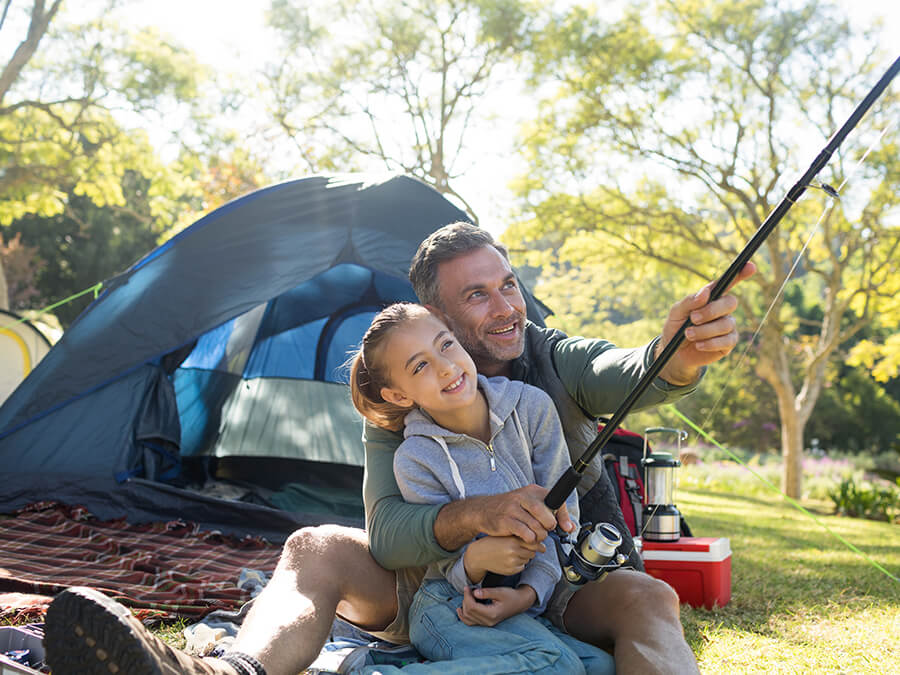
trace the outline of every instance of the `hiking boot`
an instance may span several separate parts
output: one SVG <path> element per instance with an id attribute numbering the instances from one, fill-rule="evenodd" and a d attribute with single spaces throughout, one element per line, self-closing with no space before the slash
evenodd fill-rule
<path id="1" fill-rule="evenodd" d="M 44 630 L 45 660 L 55 675 L 236 675 L 236 671 L 224 663 L 199 659 L 174 649 L 153 635 L 122 605 L 91 588 L 72 587 L 58 594 L 48 608 Z"/>

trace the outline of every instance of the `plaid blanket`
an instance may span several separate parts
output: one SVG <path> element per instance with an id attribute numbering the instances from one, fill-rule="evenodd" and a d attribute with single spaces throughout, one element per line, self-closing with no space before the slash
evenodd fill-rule
<path id="1" fill-rule="evenodd" d="M 242 569 L 260 570 L 268 575 L 274 570 L 282 548 L 257 537 L 238 538 L 213 531 L 202 531 L 194 524 L 182 521 L 156 522 L 137 525 L 128 524 L 122 519 L 100 522 L 84 509 L 51 502 L 38 502 L 18 511 L 11 517 L 0 521 L 0 592 L 33 594 L 51 596 L 71 585 L 91 586 L 129 606 L 140 619 L 201 618 L 213 610 L 235 610 L 250 598 L 250 590 L 237 586 Z"/>

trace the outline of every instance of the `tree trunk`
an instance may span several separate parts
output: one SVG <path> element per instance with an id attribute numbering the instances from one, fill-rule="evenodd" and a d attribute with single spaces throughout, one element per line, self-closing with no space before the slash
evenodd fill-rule
<path id="1" fill-rule="evenodd" d="M 783 328 L 776 320 L 763 327 L 757 372 L 773 389 L 776 395 L 781 428 L 781 449 L 784 464 L 782 478 L 782 490 L 790 497 L 798 499 L 802 493 L 802 464 L 803 434 L 808 415 L 803 415 L 797 404 L 797 394 L 791 377 L 790 362 L 785 343 L 781 336 Z"/>
<path id="2" fill-rule="evenodd" d="M 0 309 L 8 311 L 10 307 L 9 300 L 8 286 L 2 262 L 2 257 L 0 257 Z M 2 239 L 0 239 L 0 244 L 2 244 Z"/>
<path id="3" fill-rule="evenodd" d="M 781 488 L 786 495 L 799 500 L 802 494 L 803 464 L 803 434 L 805 426 L 805 420 L 801 420 L 796 411 L 791 407 L 787 410 L 781 410 L 781 433 L 782 455 L 784 464 Z"/>

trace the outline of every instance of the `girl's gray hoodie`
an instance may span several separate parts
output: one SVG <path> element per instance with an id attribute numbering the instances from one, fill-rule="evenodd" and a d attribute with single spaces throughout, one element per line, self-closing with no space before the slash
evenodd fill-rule
<path id="1" fill-rule="evenodd" d="M 487 378 L 478 375 L 478 385 L 488 402 L 491 432 L 489 445 L 467 435 L 452 432 L 438 425 L 421 409 L 413 409 L 405 419 L 405 439 L 394 455 L 394 472 L 404 500 L 411 503 L 438 504 L 473 496 L 499 494 L 534 483 L 550 488 L 569 466 L 570 460 L 558 415 L 551 399 L 544 391 L 530 385 L 502 377 Z M 530 585 L 537 592 L 537 603 L 526 612 L 536 616 L 543 612 L 561 573 L 554 542 L 548 537 L 545 541 L 546 551 L 536 555 L 523 571 L 520 583 Z M 464 587 L 473 585 L 466 575 L 463 563 L 464 546 L 452 556 L 429 566 L 426 578 L 445 578 L 462 594 Z M 577 496 L 573 490 L 566 503 L 569 514 L 577 525 L 578 513 Z"/>

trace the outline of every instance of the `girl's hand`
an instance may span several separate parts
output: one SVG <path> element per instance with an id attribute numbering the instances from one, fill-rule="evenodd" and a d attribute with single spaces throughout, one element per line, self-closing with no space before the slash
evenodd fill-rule
<path id="1" fill-rule="evenodd" d="M 458 618 L 467 625 L 479 625 L 491 627 L 510 617 L 523 612 L 533 605 L 538 597 L 532 586 L 522 585 L 515 589 L 506 587 L 472 589 L 465 587 L 462 606 L 457 610 Z M 484 604 L 476 601 L 476 595 L 479 600 L 491 599 L 491 604 Z"/>
<path id="2" fill-rule="evenodd" d="M 480 583 L 488 571 L 494 572 L 504 576 L 512 575 L 522 571 L 535 554 L 547 550 L 542 542 L 525 542 L 517 537 L 510 536 L 504 537 L 487 536 L 470 543 L 465 552 L 463 561 L 467 576 L 474 583 Z"/>

